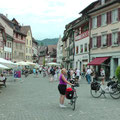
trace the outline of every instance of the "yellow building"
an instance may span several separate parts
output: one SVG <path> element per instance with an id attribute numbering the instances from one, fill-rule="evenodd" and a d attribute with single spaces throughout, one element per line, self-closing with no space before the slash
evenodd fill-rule
<path id="1" fill-rule="evenodd" d="M 22 31 L 24 31 L 24 32 L 27 36 L 26 35 L 25 48 L 25 61 L 33 62 L 32 61 L 32 34 L 31 27 L 29 26 L 22 26 Z"/>

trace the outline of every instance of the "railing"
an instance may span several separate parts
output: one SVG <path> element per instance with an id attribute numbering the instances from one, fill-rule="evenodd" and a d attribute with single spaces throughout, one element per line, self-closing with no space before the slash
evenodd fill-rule
<path id="1" fill-rule="evenodd" d="M 89 36 L 89 31 L 87 31 L 75 37 L 75 41 L 77 41 L 85 38 Z"/>

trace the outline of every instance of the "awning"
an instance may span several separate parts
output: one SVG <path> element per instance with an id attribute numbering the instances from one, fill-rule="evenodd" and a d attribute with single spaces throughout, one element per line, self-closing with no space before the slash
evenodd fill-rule
<path id="1" fill-rule="evenodd" d="M 98 57 L 96 58 L 86 65 L 94 65 L 95 66 L 100 65 L 110 57 Z"/>

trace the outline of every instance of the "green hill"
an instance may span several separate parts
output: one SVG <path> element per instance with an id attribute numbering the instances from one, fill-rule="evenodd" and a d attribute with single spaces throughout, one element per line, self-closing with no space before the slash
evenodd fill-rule
<path id="1" fill-rule="evenodd" d="M 36 40 L 39 44 L 39 45 L 43 46 L 44 44 L 44 46 L 51 45 L 56 45 L 59 39 L 60 38 L 55 38 L 51 39 L 47 38 L 48 39 L 40 40 Z"/>

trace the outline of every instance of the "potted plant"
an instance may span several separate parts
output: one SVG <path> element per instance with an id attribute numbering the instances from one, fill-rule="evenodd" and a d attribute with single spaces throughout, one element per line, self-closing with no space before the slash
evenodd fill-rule
<path id="1" fill-rule="evenodd" d="M 120 83 L 120 66 L 118 66 L 115 73 L 119 83 Z"/>

